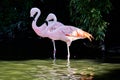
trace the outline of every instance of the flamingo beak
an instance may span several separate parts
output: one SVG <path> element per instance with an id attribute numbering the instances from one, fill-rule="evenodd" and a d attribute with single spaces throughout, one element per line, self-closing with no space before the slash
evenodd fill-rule
<path id="1" fill-rule="evenodd" d="M 46 23 L 47 27 L 48 25 L 48 21 L 45 20 L 44 23 Z"/>
<path id="2" fill-rule="evenodd" d="M 34 20 L 34 17 L 30 17 L 31 20 Z"/>
<path id="3" fill-rule="evenodd" d="M 31 20 L 35 21 L 35 16 L 31 14 L 30 16 Z"/>

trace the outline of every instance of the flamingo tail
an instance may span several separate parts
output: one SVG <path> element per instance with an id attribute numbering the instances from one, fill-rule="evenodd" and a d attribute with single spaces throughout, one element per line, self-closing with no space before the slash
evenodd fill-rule
<path id="1" fill-rule="evenodd" d="M 88 32 L 84 32 L 84 37 L 90 39 L 88 40 L 93 41 L 91 40 L 95 38 L 89 33 Z"/>

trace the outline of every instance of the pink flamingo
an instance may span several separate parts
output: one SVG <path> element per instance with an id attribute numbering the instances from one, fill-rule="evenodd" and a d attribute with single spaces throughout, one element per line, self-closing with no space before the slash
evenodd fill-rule
<path id="1" fill-rule="evenodd" d="M 73 26 L 64 26 L 64 25 L 54 30 L 50 30 L 50 27 L 47 27 L 46 30 L 47 31 L 46 34 L 48 34 L 48 37 L 53 40 L 60 40 L 66 42 L 67 46 L 68 55 L 67 56 L 67 61 L 68 61 L 67 65 L 69 66 L 70 63 L 69 58 L 70 60 L 70 55 L 69 46 L 71 45 L 72 41 L 74 41 L 78 39 L 82 39 L 87 38 L 91 41 L 92 41 L 93 36 L 89 33 L 85 31 L 84 31 L 81 29 L 77 28 Z M 49 24 L 49 21 L 48 22 Z"/>
<path id="2" fill-rule="evenodd" d="M 55 14 L 51 13 L 47 16 L 47 17 L 45 21 L 46 21 L 46 22 L 49 27 L 49 28 L 47 26 L 47 29 L 49 29 L 50 32 L 51 31 L 58 29 L 56 28 L 62 27 L 65 25 L 63 24 L 62 23 L 57 21 L 57 18 Z M 56 51 L 55 40 L 52 39 L 54 49 L 53 53 L 54 52 L 53 56 L 54 58 L 54 63 L 56 59 L 55 55 L 56 53 Z M 50 37 L 50 39 L 51 39 L 51 38 Z M 46 30 L 46 31 L 47 31 L 47 30 Z"/>
<path id="3" fill-rule="evenodd" d="M 66 26 L 59 22 L 57 22 L 57 19 L 55 15 L 51 13 L 51 15 L 50 13 L 46 19 L 47 23 L 46 25 L 45 23 L 39 27 L 36 25 L 36 23 L 41 13 L 39 9 L 37 8 L 32 8 L 30 12 L 32 18 L 37 12 L 37 16 L 36 14 L 35 18 L 32 23 L 32 27 L 34 31 L 35 31 L 37 35 L 43 37 L 47 37 L 51 39 L 52 39 L 54 48 L 54 58 L 55 60 L 55 55 L 56 51 L 55 44 L 54 40 L 60 40 L 66 42 L 67 46 L 68 55 L 67 56 L 68 66 L 70 62 L 70 60 L 69 62 L 70 56 L 69 46 L 71 45 L 72 41 L 74 41 L 78 39 L 82 39 L 87 38 L 91 41 L 93 37 L 92 36 L 92 35 L 87 32 L 86 32 L 81 29 L 77 28 L 73 26 Z"/>
<path id="4" fill-rule="evenodd" d="M 55 30 L 59 27 L 64 25 L 63 24 L 57 21 L 57 20 L 56 16 L 52 13 L 49 14 L 46 19 L 46 23 L 45 23 L 39 27 L 36 25 L 36 23 L 38 19 L 41 14 L 41 13 L 40 9 L 39 9 L 35 7 L 36 8 L 32 8 L 30 12 L 30 17 L 34 17 L 35 14 L 37 13 L 37 14 L 34 19 L 32 23 L 32 27 L 35 32 L 38 36 L 44 37 L 48 37 L 48 34 L 45 33 L 47 32 L 46 29 L 49 25 L 49 30 Z M 56 57 L 55 58 L 56 51 L 55 42 L 56 41 L 52 40 L 54 49 L 53 53 L 54 51 L 53 55 L 55 61 Z M 52 22 L 52 23 L 51 24 L 51 22 Z"/>
<path id="5" fill-rule="evenodd" d="M 47 37 L 46 33 L 45 35 L 45 30 L 47 27 L 46 23 L 42 24 L 39 28 L 36 24 L 36 23 L 38 19 L 41 14 L 41 11 L 37 8 L 32 8 L 30 12 L 30 17 L 34 17 L 35 14 L 37 13 L 37 14 L 32 22 L 32 27 L 35 32 L 38 36 L 45 37 Z"/>

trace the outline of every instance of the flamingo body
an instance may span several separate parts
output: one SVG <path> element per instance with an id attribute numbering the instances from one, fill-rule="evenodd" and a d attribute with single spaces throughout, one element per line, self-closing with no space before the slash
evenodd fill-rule
<path id="1" fill-rule="evenodd" d="M 82 29 L 77 28 L 73 26 L 62 26 L 60 27 L 55 30 L 47 30 L 48 37 L 51 39 L 55 40 L 59 40 L 63 41 L 70 44 L 68 44 L 70 47 L 71 42 L 78 39 L 82 39 L 87 38 L 91 41 L 92 37 L 93 39 L 92 35 L 87 32 L 82 30 Z M 48 26 L 48 28 L 49 28 L 49 27 Z"/>
<path id="2" fill-rule="evenodd" d="M 55 23 L 51 22 L 53 23 L 49 22 L 48 25 L 45 23 L 38 27 L 36 24 L 37 21 L 41 14 L 41 13 L 40 9 L 39 9 L 35 7 L 31 9 L 30 12 L 30 17 L 34 17 L 35 13 L 36 15 L 34 19 L 32 22 L 32 27 L 34 31 L 38 36 L 43 37 L 48 37 L 48 34 L 46 34 L 47 30 L 46 29 L 49 25 L 49 30 L 52 31 L 57 29 L 59 27 L 64 25 L 56 20 L 58 19 L 56 17 L 53 13 L 51 13 L 47 16 L 46 21 L 48 21 L 52 19 L 54 22 Z M 55 42 L 54 40 L 53 40 L 52 40 L 54 49 L 53 53 L 54 52 L 53 56 L 55 61 L 56 56 L 55 58 L 56 51 Z M 38 14 L 36 14 L 36 13 L 37 13 Z"/>
<path id="3" fill-rule="evenodd" d="M 87 38 L 91 41 L 93 37 L 92 36 L 92 35 L 87 32 L 82 30 L 82 29 L 77 28 L 73 26 L 62 26 L 54 30 L 50 30 L 50 27 L 46 28 L 47 32 L 49 38 L 53 40 L 60 40 L 66 42 L 67 46 L 68 55 L 67 56 L 67 62 L 68 60 L 67 65 L 68 67 L 70 64 L 70 60 L 69 62 L 70 57 L 70 53 L 69 46 L 71 45 L 72 41 L 74 41 L 78 39 L 82 39 Z"/>
<path id="4" fill-rule="evenodd" d="M 55 14 L 51 13 L 47 16 L 46 20 L 48 27 L 46 28 L 46 34 L 49 35 L 47 32 L 48 31 L 50 31 L 51 32 L 56 30 L 57 28 L 64 27 L 64 23 L 63 25 L 62 23 L 57 21 L 57 18 Z M 54 51 L 53 52 L 53 59 L 54 57 L 53 63 L 55 63 L 56 57 L 56 51 L 55 40 L 51 38 L 48 36 L 51 40 L 52 39 Z"/>

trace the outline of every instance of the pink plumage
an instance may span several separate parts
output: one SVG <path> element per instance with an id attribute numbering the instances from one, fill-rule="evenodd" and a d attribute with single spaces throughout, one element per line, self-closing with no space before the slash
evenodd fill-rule
<path id="1" fill-rule="evenodd" d="M 63 26 L 63 24 L 57 21 L 57 19 L 56 16 L 52 13 L 49 14 L 46 19 L 46 22 L 48 22 L 48 23 L 45 23 L 38 27 L 36 24 L 36 23 L 41 14 L 41 11 L 40 11 L 41 10 L 35 7 L 35 8 L 33 8 L 30 10 L 30 17 L 34 17 L 35 16 L 34 20 L 32 21 L 32 27 L 36 34 L 41 37 L 48 37 L 48 34 L 46 33 L 47 32 L 46 28 L 48 28 L 49 27 L 49 31 L 51 31 L 51 30 L 56 30 L 58 27 Z M 54 40 L 51 41 L 53 42 L 54 51 L 53 50 L 54 54 L 53 54 L 53 57 L 54 57 L 54 62 L 56 57 L 55 57 L 55 54 L 56 54 L 56 47 L 55 47 L 55 41 Z M 52 23 L 51 23 L 51 20 L 52 20 Z M 35 16 L 35 14 L 37 15 Z M 36 13 L 37 13 L 37 14 Z M 49 22 L 48 21 L 49 21 Z"/>
<path id="2" fill-rule="evenodd" d="M 41 13 L 40 9 L 39 9 L 35 7 L 36 8 L 32 8 L 30 12 L 30 17 L 33 17 L 37 12 L 37 14 L 34 19 L 32 23 L 32 27 L 36 34 L 41 37 L 47 37 L 46 31 L 47 33 L 46 28 L 49 26 L 45 23 L 40 26 L 36 26 L 38 25 L 36 24 L 39 17 L 40 17 Z M 56 16 L 52 13 L 51 13 L 47 16 L 46 20 L 54 19 L 54 23 L 53 24 L 49 23 L 50 30 L 54 30 L 59 27 L 62 26 L 63 26 L 63 24 L 59 22 L 57 22 Z"/>
<path id="3" fill-rule="evenodd" d="M 46 34 L 49 36 L 47 37 L 53 40 L 60 40 L 66 42 L 67 46 L 68 53 L 67 60 L 68 61 L 67 65 L 68 67 L 70 63 L 69 58 L 70 60 L 70 55 L 69 46 L 71 45 L 72 41 L 74 41 L 78 39 L 82 39 L 87 38 L 91 41 L 93 38 L 93 36 L 89 33 L 85 31 L 84 31 L 81 29 L 77 28 L 73 26 L 64 25 L 60 26 L 55 29 L 53 29 L 52 30 L 51 25 L 48 24 L 48 27 L 46 29 Z M 53 27 L 53 24 L 56 22 L 47 20 L 48 22 L 48 23 L 52 24 Z"/>
<path id="4" fill-rule="evenodd" d="M 56 51 L 55 44 L 54 40 L 60 40 L 66 42 L 67 46 L 68 54 L 67 58 L 68 62 L 67 64 L 69 67 L 70 61 L 69 62 L 70 57 L 69 46 L 71 45 L 72 41 L 74 41 L 78 39 L 82 39 L 87 38 L 91 41 L 93 37 L 92 36 L 91 34 L 87 32 L 82 30 L 82 29 L 77 28 L 73 26 L 71 26 L 65 25 L 57 21 L 57 20 L 56 16 L 52 13 L 49 14 L 46 19 L 46 23 L 45 23 L 39 27 L 36 25 L 36 23 L 41 13 L 41 11 L 37 8 L 32 8 L 30 12 L 32 18 L 37 12 L 37 16 L 36 14 L 35 18 L 32 23 L 32 27 L 35 32 L 38 36 L 44 37 L 48 37 L 48 38 L 52 39 L 54 48 L 54 61 L 55 59 L 55 55 Z"/>
<path id="5" fill-rule="evenodd" d="M 50 30 L 48 26 L 48 28 L 45 29 L 47 29 L 47 33 L 49 38 L 55 40 L 60 40 L 66 42 L 70 47 L 71 42 L 78 39 L 82 39 L 87 38 L 91 41 L 93 37 L 92 36 L 92 35 L 87 32 L 86 32 L 81 29 L 77 28 L 73 26 L 63 26 L 61 27 L 60 27 L 55 30 Z"/>

